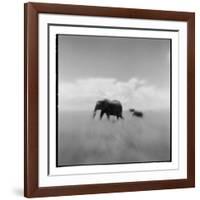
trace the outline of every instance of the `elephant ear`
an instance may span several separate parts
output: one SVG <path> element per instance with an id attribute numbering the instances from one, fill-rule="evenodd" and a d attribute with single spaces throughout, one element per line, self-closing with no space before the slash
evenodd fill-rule
<path id="1" fill-rule="evenodd" d="M 103 99 L 103 103 L 102 101 L 104 109 L 107 109 L 105 108 L 109 107 L 110 102 L 106 99 L 104 101 Z"/>

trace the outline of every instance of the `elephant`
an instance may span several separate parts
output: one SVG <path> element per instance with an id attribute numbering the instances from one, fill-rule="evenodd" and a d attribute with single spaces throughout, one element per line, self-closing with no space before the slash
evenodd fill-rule
<path id="1" fill-rule="evenodd" d="M 129 110 L 132 114 L 134 116 L 139 117 L 143 117 L 143 112 L 135 110 L 136 109 L 129 109 Z"/>
<path id="2" fill-rule="evenodd" d="M 106 99 L 102 100 L 97 101 L 93 112 L 93 117 L 94 119 L 96 115 L 96 111 L 99 110 L 101 111 L 100 115 L 100 119 L 102 119 L 103 115 L 106 114 L 106 115 L 109 121 L 110 118 L 110 115 L 116 116 L 117 120 L 120 119 L 118 118 L 124 119 L 122 115 L 122 110 L 123 112 L 122 105 L 120 102 L 121 101 L 115 100 L 111 100 L 113 101 Z"/>

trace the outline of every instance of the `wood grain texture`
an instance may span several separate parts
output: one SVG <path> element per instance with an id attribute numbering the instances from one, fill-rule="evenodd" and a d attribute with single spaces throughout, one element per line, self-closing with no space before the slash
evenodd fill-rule
<path id="1" fill-rule="evenodd" d="M 25 170 L 24 179 L 24 190 L 25 196 L 30 197 L 35 191 L 38 187 L 38 16 L 36 11 L 31 4 L 25 4 L 25 32 L 24 36 L 25 40 L 24 44 L 25 44 L 25 54 L 24 58 L 25 68 L 24 78 L 25 76 L 24 93 L 24 98 L 25 106 L 24 104 L 25 118 L 25 125 L 24 132 L 25 136 L 24 147 L 24 166 Z"/>

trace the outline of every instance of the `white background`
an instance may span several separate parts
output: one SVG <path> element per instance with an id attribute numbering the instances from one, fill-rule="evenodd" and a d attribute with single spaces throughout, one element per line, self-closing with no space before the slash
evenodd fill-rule
<path id="1" fill-rule="evenodd" d="M 0 9 L 0 61 L 0 89 L 1 93 L 0 102 L 0 159 L 0 199 L 23 199 L 23 116 L 23 6 L 24 0 L 1 0 Z M 199 106 L 200 98 L 200 67 L 199 69 L 200 60 L 197 56 L 200 52 L 200 0 L 169 0 L 165 1 L 161 0 L 109 0 L 105 1 L 101 0 L 61 0 L 57 1 L 47 0 L 42 2 L 54 2 L 79 4 L 104 6 L 127 7 L 153 9 L 176 10 L 189 11 L 196 12 L 196 87 L 196 150 L 196 188 L 188 189 L 180 189 L 153 191 L 123 193 L 105 194 L 64 197 L 53 197 L 48 199 L 84 200 L 85 199 L 140 199 L 140 200 L 147 199 L 179 199 L 199 199 L 200 193 L 200 125 L 198 125 L 198 121 L 200 121 L 200 110 Z"/>

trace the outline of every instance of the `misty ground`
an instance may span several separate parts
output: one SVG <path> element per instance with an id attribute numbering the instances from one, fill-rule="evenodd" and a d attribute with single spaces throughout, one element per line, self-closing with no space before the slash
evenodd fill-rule
<path id="1" fill-rule="evenodd" d="M 142 118 L 133 117 L 127 110 L 123 114 L 126 120 L 116 120 L 112 116 L 109 122 L 105 115 L 102 120 L 99 120 L 99 112 L 94 120 L 92 117 L 92 112 L 82 111 L 81 112 L 75 111 L 63 111 L 59 113 L 58 148 L 58 165 L 61 166 L 69 165 L 96 164 L 109 164 L 113 163 L 142 162 L 169 161 L 170 159 L 170 120 L 168 111 L 150 111 L 144 112 L 144 117 Z"/>

